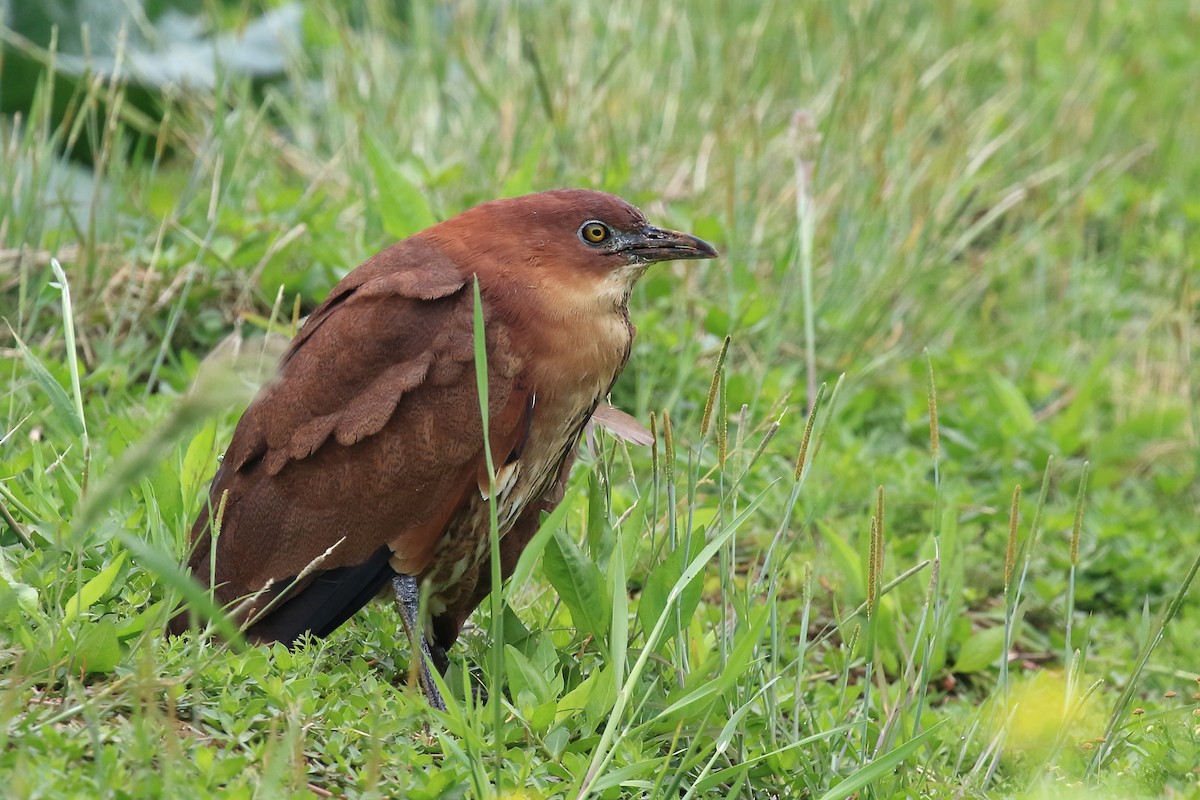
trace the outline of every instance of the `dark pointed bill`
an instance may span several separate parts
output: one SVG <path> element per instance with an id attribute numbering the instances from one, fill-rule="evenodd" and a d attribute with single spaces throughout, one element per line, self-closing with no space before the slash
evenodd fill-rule
<path id="1" fill-rule="evenodd" d="M 626 253 L 638 262 L 643 263 L 676 260 L 710 259 L 718 256 L 717 250 L 711 245 L 696 236 L 681 232 L 647 226 L 640 231 L 625 236 L 618 244 L 617 251 Z"/>

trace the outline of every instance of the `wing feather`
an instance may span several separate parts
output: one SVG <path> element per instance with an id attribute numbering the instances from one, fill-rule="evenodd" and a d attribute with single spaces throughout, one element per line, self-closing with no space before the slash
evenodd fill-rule
<path id="1" fill-rule="evenodd" d="M 484 462 L 483 438 L 474 367 L 473 298 L 466 280 L 418 238 L 391 249 L 349 274 L 312 315 L 283 358 L 277 380 L 257 396 L 240 421 L 209 495 L 211 508 L 227 496 L 214 568 L 218 599 L 228 603 L 265 585 L 299 575 L 311 561 L 341 540 L 321 565 L 320 575 L 367 563 L 389 545 L 406 570 L 419 571 L 429 560 L 448 521 L 475 486 Z M 488 320 L 489 414 L 493 457 L 501 464 L 524 434 L 528 392 L 522 381 L 522 362 L 500 322 Z M 208 578 L 211 541 L 205 513 L 192 531 L 198 543 L 191 561 L 194 574 Z"/>

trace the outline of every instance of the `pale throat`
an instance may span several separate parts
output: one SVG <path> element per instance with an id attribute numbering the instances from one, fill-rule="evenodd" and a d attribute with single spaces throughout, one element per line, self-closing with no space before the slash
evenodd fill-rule
<path id="1" fill-rule="evenodd" d="M 544 339 L 545 350 L 540 355 L 538 382 L 543 391 L 577 393 L 595 399 L 603 395 L 623 365 L 631 344 L 633 333 L 628 314 L 627 303 L 634 284 L 645 270 L 645 265 L 632 265 L 611 271 L 599 278 L 562 285 L 553 293 L 554 305 L 541 309 L 547 324 L 541 329 L 550 333 Z"/>

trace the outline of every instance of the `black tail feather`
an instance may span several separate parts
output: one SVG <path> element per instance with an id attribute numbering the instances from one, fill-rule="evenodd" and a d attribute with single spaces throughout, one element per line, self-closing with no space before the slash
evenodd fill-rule
<path id="1" fill-rule="evenodd" d="M 384 545 L 363 563 L 334 569 L 318 574 L 300 589 L 269 610 L 265 617 L 248 628 L 246 634 L 252 641 L 280 641 L 290 646 L 307 631 L 318 637 L 325 637 L 341 625 L 375 596 L 397 573 L 390 565 L 391 549 Z M 278 585 L 287 586 L 290 580 L 282 580 Z"/>

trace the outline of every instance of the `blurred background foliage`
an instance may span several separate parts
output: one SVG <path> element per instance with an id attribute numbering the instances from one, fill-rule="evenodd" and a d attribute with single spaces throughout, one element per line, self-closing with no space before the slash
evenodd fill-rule
<path id="1" fill-rule="evenodd" d="M 6 390 L 0 397 L 0 651 L 3 766 L 17 795 L 281 792 L 463 796 L 532 785 L 534 796 L 722 794 L 729 796 L 848 796 L 865 777 L 875 795 L 1056 792 L 1078 783 L 1120 797 L 1193 791 L 1200 735 L 1194 723 L 1200 604 L 1188 582 L 1200 549 L 1200 381 L 1193 352 L 1200 327 L 1200 113 L 1194 3 L 778 3 L 513 3 L 1 2 L 0 305 Z M 370 608 L 328 641 L 296 651 L 228 650 L 201 639 L 162 643 L 157 630 L 186 586 L 176 568 L 193 513 L 248 393 L 268 375 L 277 343 L 347 270 L 388 243 L 481 200 L 563 185 L 607 188 L 718 244 L 721 261 L 649 273 L 630 304 L 641 334 L 613 401 L 644 419 L 670 412 L 676 455 L 612 449 L 586 459 L 547 563 L 509 594 L 506 725 L 467 712 L 422 735 L 426 710 L 397 687 L 406 672 L 391 609 Z M 621 598 L 610 584 L 617 542 L 628 572 L 629 657 L 590 610 Z M 712 567 L 667 600 L 697 542 L 724 538 Z M 484 631 L 460 647 L 451 681 L 491 669 Z M 794 473 L 817 384 L 828 384 L 803 482 Z M 605 771 L 592 771 L 608 719 L 629 725 Z M 886 492 L 882 564 L 871 558 L 877 486 Z M 650 623 L 675 602 L 680 616 L 662 642 L 648 643 Z M 938 451 L 930 451 L 930 373 L 937 388 Z M 709 386 L 716 385 L 718 423 L 700 433 Z M 1015 485 L 1024 490 L 1010 559 L 1010 502 Z M 483 751 L 503 756 L 503 777 L 480 773 Z M 866 617 L 870 586 L 901 578 Z M 564 562 L 592 564 L 564 592 Z M 715 385 L 712 377 L 726 335 L 733 342 Z M 641 649 L 655 654 L 648 668 L 630 672 Z M 616 715 L 623 692 L 643 703 Z M 1065 709 L 1031 719 L 1028 705 Z"/>

